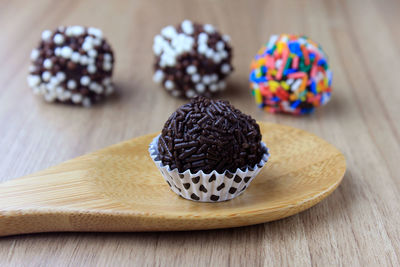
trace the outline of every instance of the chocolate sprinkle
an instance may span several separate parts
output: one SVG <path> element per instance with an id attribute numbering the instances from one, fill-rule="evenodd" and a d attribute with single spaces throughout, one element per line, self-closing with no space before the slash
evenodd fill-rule
<path id="1" fill-rule="evenodd" d="M 189 103 L 182 106 L 175 112 L 170 117 L 165 124 L 158 142 L 159 157 L 164 165 L 168 165 L 172 168 L 178 168 L 178 171 L 182 173 L 188 169 L 193 173 L 201 170 L 205 173 L 209 173 L 215 170 L 219 173 L 224 173 L 229 178 L 233 178 L 233 175 L 239 167 L 243 172 L 247 167 L 255 166 L 261 159 L 264 152 L 260 142 L 261 136 L 259 126 L 253 118 L 241 112 L 226 101 L 211 100 L 203 97 L 197 97 Z M 239 180 L 235 177 L 235 181 Z M 213 180 L 211 176 L 210 181 Z"/>

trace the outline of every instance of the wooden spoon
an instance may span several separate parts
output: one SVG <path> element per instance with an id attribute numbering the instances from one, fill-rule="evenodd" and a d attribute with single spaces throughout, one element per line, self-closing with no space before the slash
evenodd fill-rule
<path id="1" fill-rule="evenodd" d="M 234 227 L 261 223 L 279 219 L 295 214 L 314 205 L 330 194 L 340 183 L 344 175 L 346 167 L 344 156 L 332 145 L 314 135 L 302 130 L 282 125 L 267 123 L 260 123 L 264 141 L 270 149 L 271 158 L 260 173 L 242 195 L 230 201 L 215 203 L 199 203 L 183 199 L 172 192 L 149 156 L 148 146 L 155 134 L 139 137 L 68 161 L 34 174 L 0 184 L 0 236 L 28 233 L 64 231 L 169 231 L 210 229 Z"/>

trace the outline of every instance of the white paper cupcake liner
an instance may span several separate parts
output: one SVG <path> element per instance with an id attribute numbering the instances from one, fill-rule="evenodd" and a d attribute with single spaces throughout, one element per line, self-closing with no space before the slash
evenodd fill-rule
<path id="1" fill-rule="evenodd" d="M 269 156 L 268 148 L 266 146 L 262 141 L 261 144 L 264 148 L 265 152 L 260 162 L 253 167 L 248 167 L 243 171 L 239 169 L 234 173 L 226 172 L 221 174 L 216 171 L 206 174 L 202 171 L 192 174 L 189 169 L 180 174 L 177 168 L 171 170 L 169 166 L 165 166 L 160 160 L 156 159 L 158 154 L 158 140 L 160 136 L 159 134 L 151 143 L 149 149 L 150 155 L 170 187 L 175 193 L 188 200 L 203 202 L 219 202 L 232 199 L 243 193 L 268 160 Z"/>

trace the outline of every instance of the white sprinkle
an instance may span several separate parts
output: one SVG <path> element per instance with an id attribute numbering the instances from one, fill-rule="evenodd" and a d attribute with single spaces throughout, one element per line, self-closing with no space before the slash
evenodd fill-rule
<path id="1" fill-rule="evenodd" d="M 67 84 L 67 88 L 71 90 L 72 90 L 76 89 L 77 85 L 77 84 L 75 80 L 68 80 Z"/>
<path id="2" fill-rule="evenodd" d="M 71 98 L 72 102 L 76 103 L 76 104 L 81 102 L 82 100 L 82 95 L 78 94 L 73 94 Z"/>
<path id="3" fill-rule="evenodd" d="M 34 87 L 39 85 L 41 81 L 40 77 L 37 75 L 29 75 L 27 78 L 28 85 L 31 87 Z"/>
<path id="4" fill-rule="evenodd" d="M 186 72 L 189 74 L 194 74 L 198 71 L 197 70 L 196 66 L 192 65 L 190 65 L 186 68 Z"/>
<path id="5" fill-rule="evenodd" d="M 275 65 L 276 69 L 279 69 L 282 63 L 282 59 L 278 59 L 277 61 L 276 59 Z"/>
<path id="6" fill-rule="evenodd" d="M 50 60 L 52 59 L 48 59 L 48 58 L 43 61 L 43 66 L 47 69 L 51 69 L 53 65 L 52 61 Z"/>
<path id="7" fill-rule="evenodd" d="M 214 57 L 214 51 L 211 49 L 207 49 L 206 54 L 205 52 L 205 56 L 208 58 L 210 58 Z"/>
<path id="8" fill-rule="evenodd" d="M 186 91 L 186 97 L 191 98 L 195 97 L 196 95 L 195 91 L 194 91 L 191 89 L 190 89 Z"/>
<path id="9" fill-rule="evenodd" d="M 61 48 L 60 47 L 56 47 L 54 51 L 54 52 L 56 56 L 61 56 Z"/>
<path id="10" fill-rule="evenodd" d="M 165 37 L 169 39 L 171 39 L 175 38 L 177 34 L 176 29 L 172 26 L 168 26 L 164 28 L 163 28 L 161 32 L 161 34 Z"/>
<path id="11" fill-rule="evenodd" d="M 192 22 L 190 20 L 187 20 L 183 21 L 181 25 L 183 32 L 189 35 L 193 34 L 194 32 L 194 28 Z"/>
<path id="12" fill-rule="evenodd" d="M 89 50 L 93 49 L 93 43 L 91 42 L 85 41 L 82 45 L 82 49 L 86 51 L 91 51 Z"/>
<path id="13" fill-rule="evenodd" d="M 58 80 L 58 81 L 63 82 L 66 78 L 66 76 L 64 72 L 58 72 L 56 75 L 56 76 Z"/>
<path id="14" fill-rule="evenodd" d="M 111 84 L 111 79 L 107 77 L 108 78 L 106 78 L 102 80 L 102 84 L 106 86 Z"/>
<path id="15" fill-rule="evenodd" d="M 177 90 L 173 90 L 171 93 L 172 96 L 177 97 L 181 95 L 181 92 Z"/>
<path id="16" fill-rule="evenodd" d="M 46 89 L 51 92 L 53 92 L 54 91 L 56 87 L 55 84 L 51 83 L 47 83 L 46 85 Z"/>
<path id="17" fill-rule="evenodd" d="M 87 69 L 89 73 L 93 74 L 94 73 L 95 73 L 97 69 L 96 66 L 91 64 L 92 65 L 88 65 Z"/>
<path id="18" fill-rule="evenodd" d="M 112 85 L 108 85 L 107 87 L 106 85 L 106 89 L 105 94 L 108 95 L 112 94 L 114 91 L 114 87 Z"/>
<path id="19" fill-rule="evenodd" d="M 286 82 L 289 86 L 290 85 L 294 82 L 294 79 L 292 78 L 290 78 L 286 80 Z"/>
<path id="20" fill-rule="evenodd" d="M 224 50 L 225 46 L 224 42 L 220 41 L 218 41 L 216 45 L 216 49 L 219 51 L 220 51 Z"/>
<path id="21" fill-rule="evenodd" d="M 205 33 L 203 32 L 199 34 L 198 38 L 198 42 L 200 43 L 204 43 L 206 44 L 208 40 L 208 35 Z"/>
<path id="22" fill-rule="evenodd" d="M 82 102 L 82 105 L 87 108 L 91 106 L 91 100 L 89 98 L 85 97 Z"/>
<path id="23" fill-rule="evenodd" d="M 98 84 L 95 82 L 91 82 L 89 86 L 89 89 L 93 91 L 96 91 L 97 90 Z"/>
<path id="24" fill-rule="evenodd" d="M 205 85 L 201 83 L 195 85 L 197 86 L 195 87 L 196 91 L 200 94 L 204 93 L 205 89 Z"/>
<path id="25" fill-rule="evenodd" d="M 224 59 L 228 57 L 228 52 L 224 50 L 219 53 L 220 54 L 222 59 Z"/>
<path id="26" fill-rule="evenodd" d="M 72 27 L 67 27 L 65 31 L 65 34 L 70 37 L 71 36 L 73 35 L 72 30 L 73 30 Z"/>
<path id="27" fill-rule="evenodd" d="M 231 70 L 231 68 L 229 64 L 223 64 L 221 67 L 221 72 L 225 74 L 228 74 Z"/>
<path id="28" fill-rule="evenodd" d="M 271 49 L 275 44 L 278 39 L 278 35 L 271 35 L 271 36 L 267 45 L 267 50 Z"/>
<path id="29" fill-rule="evenodd" d="M 64 43 L 65 38 L 64 37 L 62 34 L 58 33 L 53 37 L 54 44 L 55 43 L 59 45 L 62 45 L 60 44 Z"/>
<path id="30" fill-rule="evenodd" d="M 104 63 L 103 61 L 103 70 L 108 71 L 110 71 L 112 69 L 112 65 L 109 61 L 105 61 Z"/>
<path id="31" fill-rule="evenodd" d="M 53 93 L 46 93 L 44 96 L 45 101 L 50 102 L 54 102 L 56 98 L 56 95 Z"/>
<path id="32" fill-rule="evenodd" d="M 231 39 L 229 35 L 223 35 L 222 38 L 225 42 L 230 42 L 230 38 Z"/>
<path id="33" fill-rule="evenodd" d="M 84 34 L 84 30 L 85 31 L 84 27 L 80 26 L 72 26 L 72 31 L 73 35 L 78 36 Z"/>
<path id="34" fill-rule="evenodd" d="M 196 83 L 200 81 L 201 77 L 199 74 L 195 74 L 191 76 L 191 78 L 192 82 Z"/>
<path id="35" fill-rule="evenodd" d="M 222 58 L 220 55 L 221 54 L 216 53 L 215 55 L 214 53 L 213 60 L 214 62 L 218 64 L 219 63 L 221 62 Z"/>
<path id="36" fill-rule="evenodd" d="M 55 91 L 56 91 L 56 93 L 57 95 L 62 97 L 64 90 L 61 86 L 58 86 Z"/>
<path id="37" fill-rule="evenodd" d="M 82 76 L 80 80 L 80 83 L 85 86 L 89 85 L 90 81 L 90 78 L 87 76 Z"/>
<path id="38" fill-rule="evenodd" d="M 98 53 L 97 52 L 96 50 L 92 49 L 88 51 L 88 53 L 89 57 L 93 57 L 92 58 L 96 57 Z"/>
<path id="39" fill-rule="evenodd" d="M 200 54 L 204 54 L 206 53 L 208 49 L 207 45 L 201 44 L 197 47 L 199 48 L 197 49 Z"/>
<path id="40" fill-rule="evenodd" d="M 292 84 L 291 89 L 292 92 L 296 92 L 299 88 L 303 80 L 301 79 L 296 79 L 296 81 Z"/>
<path id="41" fill-rule="evenodd" d="M 65 58 L 70 58 L 73 52 L 73 51 L 70 47 L 66 46 L 64 46 L 63 48 L 62 46 L 61 52 L 61 56 Z"/>
<path id="42" fill-rule="evenodd" d="M 101 30 L 97 28 L 89 27 L 88 30 L 88 34 L 94 35 L 94 36 L 98 38 L 102 38 L 103 34 Z"/>
<path id="43" fill-rule="evenodd" d="M 71 60 L 76 63 L 80 61 L 80 57 L 81 57 L 79 52 L 73 52 L 71 56 Z"/>
<path id="44" fill-rule="evenodd" d="M 216 74 L 212 74 L 211 76 L 211 80 L 212 82 L 216 82 L 218 79 L 218 75 Z"/>
<path id="45" fill-rule="evenodd" d="M 96 46 L 100 46 L 102 42 L 102 39 L 98 38 L 94 38 L 93 41 L 93 45 Z"/>
<path id="46" fill-rule="evenodd" d="M 28 72 L 32 72 L 36 71 L 36 67 L 34 65 L 30 65 L 28 69 L 30 71 Z"/>
<path id="47" fill-rule="evenodd" d="M 31 51 L 30 58 L 33 62 L 34 61 L 38 59 L 40 55 L 40 53 L 38 49 L 34 49 Z"/>
<path id="48" fill-rule="evenodd" d="M 202 82 L 207 85 L 211 83 L 211 77 L 208 75 L 204 75 L 206 76 L 203 76 Z"/>
<path id="49" fill-rule="evenodd" d="M 89 59 L 86 55 L 82 55 L 81 54 L 80 59 L 79 61 L 81 65 L 87 65 L 89 62 L 88 63 Z"/>
<path id="50" fill-rule="evenodd" d="M 203 27 L 206 32 L 211 34 L 215 32 L 215 28 L 211 25 L 209 24 L 205 24 Z"/>
<path id="51" fill-rule="evenodd" d="M 63 98 L 66 100 L 70 99 L 72 95 L 70 91 L 65 90 L 63 94 Z"/>
<path id="52" fill-rule="evenodd" d="M 102 94 L 104 90 L 103 86 L 99 85 L 98 84 L 96 91 L 98 94 Z"/>
<path id="53" fill-rule="evenodd" d="M 88 64 L 90 65 L 94 65 L 96 61 L 95 58 L 91 57 L 88 57 Z"/>
<path id="54" fill-rule="evenodd" d="M 52 76 L 50 79 L 49 83 L 53 84 L 54 85 L 58 85 L 60 83 L 57 77 L 56 76 Z"/>
<path id="55" fill-rule="evenodd" d="M 104 55 L 104 60 L 107 61 L 111 61 L 112 59 L 112 58 L 111 54 L 107 53 L 105 54 Z"/>
<path id="56" fill-rule="evenodd" d="M 46 30 L 42 32 L 42 36 L 41 36 L 43 41 L 49 41 L 51 37 L 52 33 L 50 30 Z"/>
<path id="57" fill-rule="evenodd" d="M 42 73 L 42 79 L 45 81 L 49 81 L 51 77 L 51 73 L 48 71 L 46 71 Z"/>
<path id="58" fill-rule="evenodd" d="M 215 92 L 219 89 L 218 88 L 217 84 L 211 84 L 209 87 L 209 88 L 211 92 Z"/>
<path id="59" fill-rule="evenodd" d="M 65 27 L 63 26 L 59 26 L 57 29 L 62 32 L 64 32 L 65 31 Z"/>
<path id="60" fill-rule="evenodd" d="M 226 87 L 226 82 L 222 80 L 222 82 L 221 80 L 218 84 L 218 86 L 220 90 L 224 90 Z"/>
<path id="61" fill-rule="evenodd" d="M 164 74 L 162 70 L 158 70 L 154 73 L 153 77 L 153 81 L 156 83 L 161 83 L 164 77 Z"/>
<path id="62" fill-rule="evenodd" d="M 174 83 L 170 80 L 166 80 L 168 81 L 165 81 L 164 85 L 167 90 L 172 90 L 174 87 Z"/>

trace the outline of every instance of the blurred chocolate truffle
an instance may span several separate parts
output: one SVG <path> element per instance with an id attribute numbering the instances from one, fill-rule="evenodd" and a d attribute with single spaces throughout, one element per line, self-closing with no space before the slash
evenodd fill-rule
<path id="1" fill-rule="evenodd" d="M 28 83 L 35 94 L 42 95 L 47 102 L 59 102 L 80 105 L 88 107 L 112 93 L 114 89 L 111 79 L 114 62 L 114 56 L 111 47 L 103 37 L 102 31 L 96 28 L 79 26 L 60 26 L 55 31 L 45 30 L 42 34 L 39 46 L 31 51 L 31 65 L 29 69 Z"/>
<path id="2" fill-rule="evenodd" d="M 155 62 L 153 79 L 155 83 L 159 83 L 172 95 L 176 97 L 181 97 L 192 98 L 198 95 L 209 97 L 219 91 L 224 90 L 226 86 L 225 79 L 232 72 L 233 68 L 231 63 L 232 55 L 232 49 L 229 43 L 230 38 L 226 35 L 221 35 L 211 24 L 199 24 L 186 20 L 176 27 L 172 26 L 168 26 L 162 29 L 161 34 L 155 36 L 154 40 L 153 49 L 155 56 Z"/>
<path id="3" fill-rule="evenodd" d="M 193 173 L 201 170 L 205 173 L 209 173 L 215 170 L 219 173 L 223 173 L 227 171 L 234 173 L 239 169 L 243 171 L 247 168 L 253 168 L 258 164 L 266 152 L 261 144 L 261 135 L 259 126 L 254 119 L 238 110 L 226 101 L 208 99 L 203 97 L 195 97 L 191 102 L 180 107 L 172 114 L 165 124 L 158 142 L 159 158 L 164 165 L 168 165 L 172 169 L 177 168 L 180 173 L 189 170 Z"/>

